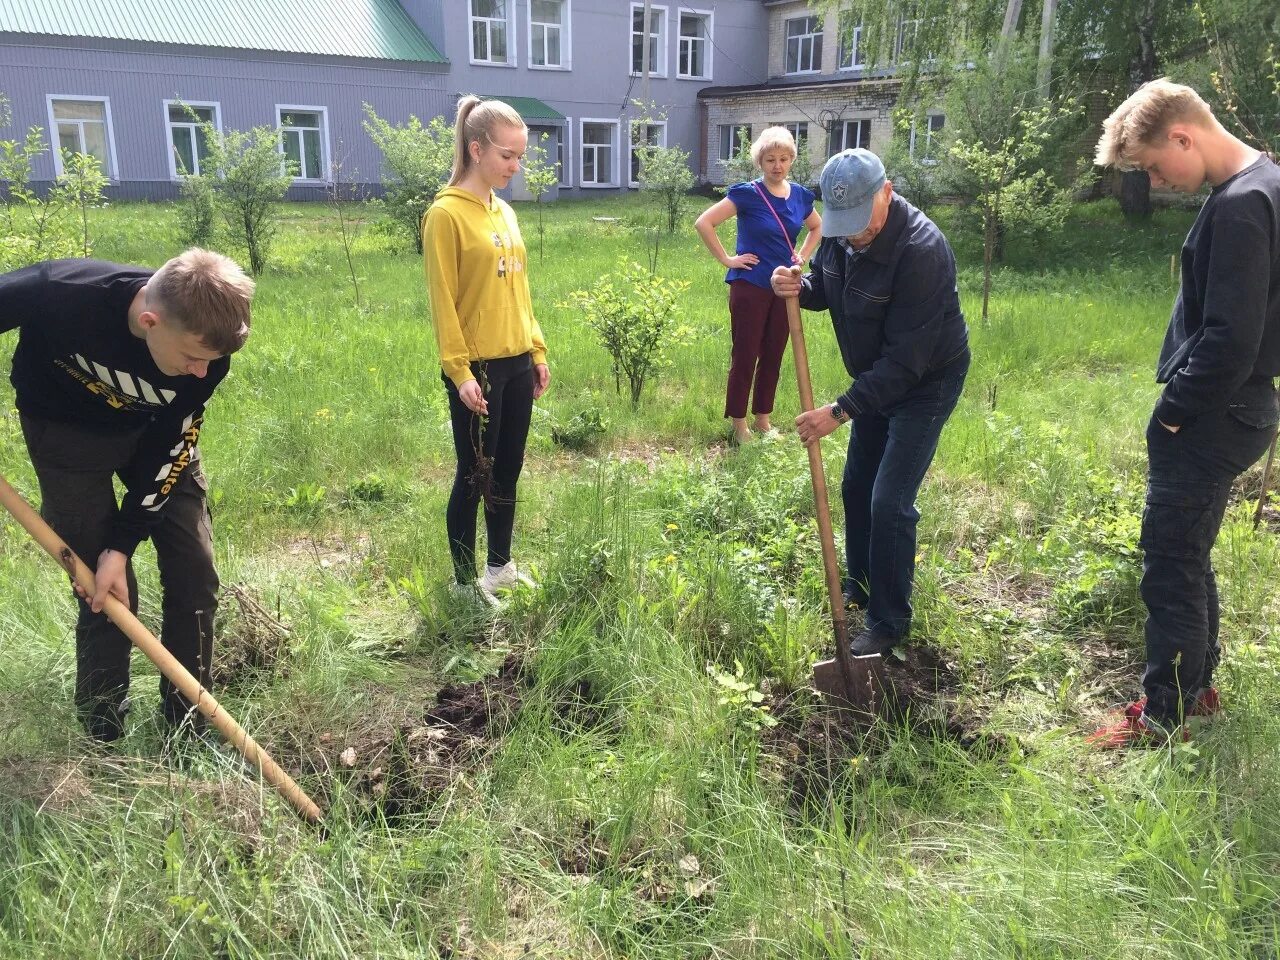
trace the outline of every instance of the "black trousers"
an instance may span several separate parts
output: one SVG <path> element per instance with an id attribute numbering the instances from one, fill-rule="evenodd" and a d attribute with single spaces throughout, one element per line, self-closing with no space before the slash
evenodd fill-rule
<path id="1" fill-rule="evenodd" d="M 452 381 L 445 379 L 450 410 L 457 467 L 446 513 L 448 540 L 457 582 L 470 583 L 476 579 L 475 547 L 477 524 L 477 509 L 483 501 L 487 538 L 487 564 L 500 567 L 510 560 L 515 515 L 517 484 L 522 469 L 532 413 L 534 378 L 531 354 L 516 357 L 474 362 L 471 371 L 483 388 L 489 412 L 486 418 L 472 412 L 462 401 Z"/>
<path id="2" fill-rule="evenodd" d="M 1146 627 L 1147 664 L 1143 678 L 1149 717 L 1169 727 L 1180 723 L 1200 693 L 1212 683 L 1212 674 L 1220 658 L 1218 591 L 1210 555 L 1225 513 L 1233 481 L 1264 454 L 1275 432 L 1275 424 L 1257 425 L 1270 418 L 1266 396 L 1257 405 L 1259 414 L 1240 406 L 1192 419 L 1173 435 L 1153 417 L 1147 429 L 1149 476 L 1140 541 L 1144 554 L 1141 593 L 1148 612 Z"/>
<path id="3" fill-rule="evenodd" d="M 112 477 L 126 467 L 134 455 L 142 431 L 114 434 L 23 416 L 20 423 L 40 488 L 42 517 L 85 563 L 93 568 L 107 541 L 118 510 Z M 189 467 L 175 486 L 152 533 L 162 590 L 161 643 L 208 689 L 211 683 L 213 628 L 219 583 L 213 560 L 211 519 L 206 502 L 207 484 L 198 461 Z M 82 722 L 91 736 L 107 742 L 123 734 L 129 683 L 131 642 L 104 614 L 94 614 L 86 603 L 77 598 L 79 613 L 76 629 L 77 669 L 75 699 Z M 193 725 L 203 727 L 203 719 L 170 681 L 160 678 L 163 718 L 176 725 L 190 713 Z M 136 613 L 139 598 L 132 563 L 127 569 L 130 607 Z"/>

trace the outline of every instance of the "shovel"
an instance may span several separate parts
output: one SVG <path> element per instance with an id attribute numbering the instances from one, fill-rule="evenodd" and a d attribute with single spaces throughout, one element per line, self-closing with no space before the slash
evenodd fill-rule
<path id="1" fill-rule="evenodd" d="M 316 823 L 322 818 L 319 808 L 296 783 L 219 704 L 117 597 L 108 594 L 103 611 L 181 692 L 240 753 L 309 822 Z M 59 564 L 90 597 L 95 591 L 94 575 L 8 482 L 0 476 L 0 503 Z"/>
<path id="2" fill-rule="evenodd" d="M 833 534 L 820 440 L 807 447 L 820 538 L 834 632 L 836 658 L 817 662 L 813 668 L 813 686 L 828 700 L 870 715 L 877 715 L 881 709 L 885 685 L 882 656 L 853 656 L 849 648 L 848 627 Z M 798 298 L 790 297 L 786 301 L 789 330 L 801 404 L 805 413 L 815 409 L 800 309 Z"/>

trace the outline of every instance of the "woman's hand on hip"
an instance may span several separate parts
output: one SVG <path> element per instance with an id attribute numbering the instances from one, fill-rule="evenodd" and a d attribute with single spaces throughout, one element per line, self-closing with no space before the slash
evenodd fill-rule
<path id="1" fill-rule="evenodd" d="M 750 253 L 746 253 L 727 258 L 725 266 L 731 269 L 749 269 L 757 265 L 760 261 L 757 255 Z"/>
<path id="2" fill-rule="evenodd" d="M 548 364 L 543 363 L 534 365 L 534 381 L 533 398 L 536 400 L 542 396 L 546 391 L 549 385 L 551 378 Z"/>
<path id="3" fill-rule="evenodd" d="M 466 407 L 473 412 L 482 415 L 488 415 L 487 402 L 478 381 L 473 379 L 462 384 L 458 389 L 459 396 Z"/>

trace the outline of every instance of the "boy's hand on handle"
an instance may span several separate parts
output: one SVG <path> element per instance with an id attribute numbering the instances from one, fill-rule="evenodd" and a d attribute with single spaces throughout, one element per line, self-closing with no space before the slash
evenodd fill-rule
<path id="1" fill-rule="evenodd" d="M 782 266 L 777 267 L 770 277 L 771 286 L 775 295 L 785 298 L 794 298 L 799 296 L 801 289 L 801 268 L 798 264 L 790 267 Z"/>
<path id="2" fill-rule="evenodd" d="M 87 596 L 85 591 L 76 583 L 75 592 L 87 602 L 94 613 L 101 613 L 108 595 L 113 595 L 127 607 L 129 606 L 129 593 L 127 577 L 128 556 L 116 550 L 108 549 L 100 553 L 94 577 L 96 590 L 92 598 Z"/>
<path id="3" fill-rule="evenodd" d="M 484 415 L 488 414 L 487 402 L 478 381 L 473 379 L 466 382 L 458 388 L 460 398 L 466 407 L 474 413 Z"/>
<path id="4" fill-rule="evenodd" d="M 534 381 L 533 398 L 536 400 L 542 396 L 546 391 L 549 385 L 551 378 L 548 364 L 543 363 L 534 365 Z"/>
<path id="5" fill-rule="evenodd" d="M 759 257 L 751 253 L 744 253 L 727 258 L 724 265 L 731 269 L 748 269 L 756 266 L 759 262 Z"/>

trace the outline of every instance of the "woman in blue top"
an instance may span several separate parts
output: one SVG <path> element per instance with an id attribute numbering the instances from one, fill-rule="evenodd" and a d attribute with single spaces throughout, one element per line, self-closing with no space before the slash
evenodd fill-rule
<path id="1" fill-rule="evenodd" d="M 774 268 L 807 261 L 821 239 L 819 213 L 813 209 L 814 195 L 807 187 L 786 180 L 796 156 L 796 143 L 788 130 L 777 126 L 766 128 L 752 144 L 752 158 L 763 177 L 731 186 L 725 198 L 701 213 L 694 226 L 708 249 L 728 271 L 732 348 L 724 415 L 732 420 L 734 442 L 741 443 L 751 439 L 746 417 L 749 393 L 753 398 L 754 429 L 764 432 L 771 431 L 770 418 L 788 333 L 784 299 L 774 296 L 769 280 Z M 716 233 L 716 226 L 733 217 L 738 217 L 736 256 L 727 255 Z M 802 225 L 809 229 L 802 249 L 796 254 L 795 245 Z"/>

